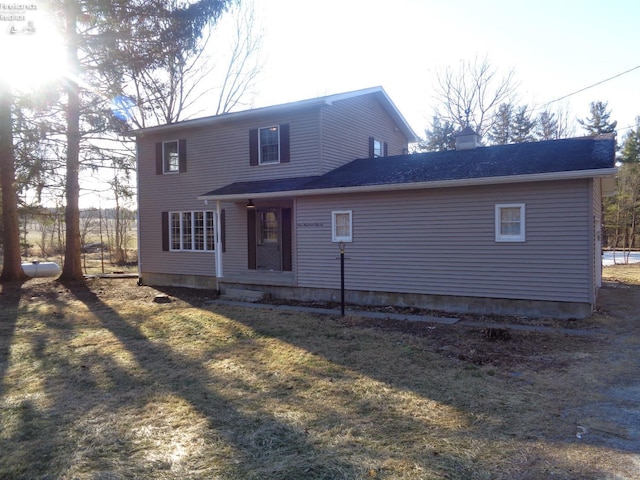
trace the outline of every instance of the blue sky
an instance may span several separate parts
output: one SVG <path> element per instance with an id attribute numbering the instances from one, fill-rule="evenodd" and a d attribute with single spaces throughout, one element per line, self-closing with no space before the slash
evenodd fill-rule
<path id="1" fill-rule="evenodd" d="M 436 72 L 465 60 L 486 56 L 502 72 L 514 69 L 522 103 L 540 105 L 611 77 L 640 65 L 640 2 L 633 0 L 612 0 L 608 2 L 565 0 L 508 1 L 488 0 L 481 2 L 465 0 L 325 0 L 321 2 L 294 0 L 256 0 L 256 10 L 263 29 L 264 72 L 253 105 L 262 106 L 373 86 L 382 85 L 420 136 L 428 124 L 433 110 L 432 89 Z M 607 101 L 614 120 L 618 120 L 620 128 L 631 125 L 640 113 L 640 68 L 571 97 L 562 102 L 572 118 L 585 118 L 589 112 L 589 102 L 597 100 Z"/>

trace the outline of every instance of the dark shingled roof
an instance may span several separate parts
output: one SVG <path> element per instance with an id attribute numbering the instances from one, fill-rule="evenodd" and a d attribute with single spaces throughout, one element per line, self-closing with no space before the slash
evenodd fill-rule
<path id="1" fill-rule="evenodd" d="M 307 177 L 301 177 L 282 179 L 239 182 L 233 183 L 205 194 L 202 196 L 237 195 L 242 195 L 250 193 L 261 193 L 284 192 L 298 190 L 303 190 L 305 186 L 315 179 L 320 178 L 317 176 L 311 176 Z"/>
<path id="2" fill-rule="evenodd" d="M 605 169 L 615 167 L 615 139 L 612 135 L 596 137 L 587 137 L 476 148 L 468 150 L 423 153 L 389 157 L 357 159 L 322 176 L 235 183 L 208 193 L 203 196 L 262 193 L 380 185 L 388 185 L 512 176 Z"/>

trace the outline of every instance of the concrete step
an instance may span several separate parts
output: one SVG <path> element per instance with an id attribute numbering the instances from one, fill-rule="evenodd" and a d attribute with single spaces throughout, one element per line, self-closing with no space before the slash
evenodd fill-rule
<path id="1" fill-rule="evenodd" d="M 226 300 L 240 301 L 249 302 L 258 302 L 263 300 L 265 296 L 265 293 L 260 291 L 243 289 L 237 288 L 223 288 L 221 292 L 221 299 Z"/>

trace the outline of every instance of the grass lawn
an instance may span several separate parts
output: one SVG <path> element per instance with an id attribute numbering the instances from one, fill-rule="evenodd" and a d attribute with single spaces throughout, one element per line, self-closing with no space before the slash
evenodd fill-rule
<path id="1" fill-rule="evenodd" d="M 430 324 L 410 325 L 271 310 L 218 306 L 207 302 L 206 293 L 171 289 L 172 303 L 153 303 L 157 290 L 136 286 L 135 279 L 92 279 L 87 287 L 67 287 L 45 279 L 3 289 L 0 316 L 0 478 L 149 479 L 568 479 L 632 478 L 639 470 L 638 453 L 626 430 L 587 413 L 582 407 L 604 401 L 603 392 L 621 378 L 633 381 L 629 370 L 636 372 L 637 335 L 627 341 L 621 331 L 640 332 L 626 317 L 606 311 L 572 328 L 588 328 L 593 336 L 514 331 L 508 341 L 490 341 L 477 329 Z M 624 297 L 622 289 L 609 289 L 612 305 Z M 640 296 L 640 287 L 623 284 Z"/>

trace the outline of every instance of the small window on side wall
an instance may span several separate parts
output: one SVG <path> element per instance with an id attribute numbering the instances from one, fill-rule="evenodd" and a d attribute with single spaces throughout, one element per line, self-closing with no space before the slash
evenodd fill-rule
<path id="1" fill-rule="evenodd" d="M 526 237 L 525 232 L 525 204 L 521 203 L 515 203 L 511 204 L 497 204 L 495 207 L 495 242 L 525 242 Z"/>
<path id="2" fill-rule="evenodd" d="M 332 212 L 332 242 L 352 242 L 352 210 L 340 210 Z"/>
<path id="3" fill-rule="evenodd" d="M 389 154 L 387 153 L 388 148 L 387 143 L 381 141 L 373 137 L 369 137 L 369 158 L 374 158 L 385 157 Z"/>

